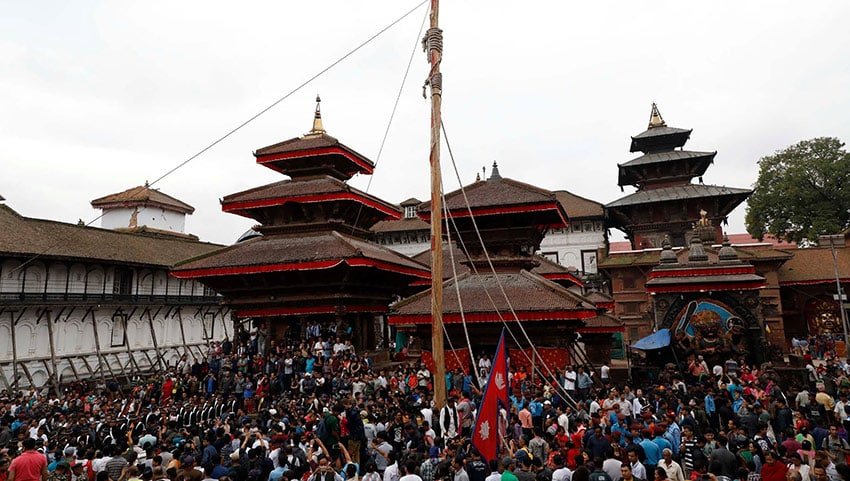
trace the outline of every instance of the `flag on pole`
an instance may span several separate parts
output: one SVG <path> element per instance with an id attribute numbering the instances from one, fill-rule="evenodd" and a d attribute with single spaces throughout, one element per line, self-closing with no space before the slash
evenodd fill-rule
<path id="1" fill-rule="evenodd" d="M 472 444 L 487 461 L 497 459 L 499 442 L 499 406 L 509 407 L 508 388 L 507 353 L 505 345 L 505 333 L 503 329 L 497 348 L 496 353 L 480 405 L 478 411 L 472 435 Z"/>

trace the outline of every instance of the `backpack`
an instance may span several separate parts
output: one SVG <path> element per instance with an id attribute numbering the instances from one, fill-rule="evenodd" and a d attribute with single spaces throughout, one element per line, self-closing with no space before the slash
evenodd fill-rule
<path id="1" fill-rule="evenodd" d="M 320 439 L 325 439 L 325 438 L 327 434 L 327 430 L 325 425 L 324 420 L 321 420 L 317 426 L 315 433 L 316 437 Z"/>

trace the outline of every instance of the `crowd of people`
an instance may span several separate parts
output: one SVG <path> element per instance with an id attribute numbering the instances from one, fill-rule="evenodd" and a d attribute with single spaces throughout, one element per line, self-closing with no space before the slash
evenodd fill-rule
<path id="1" fill-rule="evenodd" d="M 59 395 L 52 390 L 14 392 L 0 398 L 0 481 L 637 481 L 850 481 L 850 399 L 850 367 L 843 360 L 809 361 L 805 380 L 783 381 L 770 364 L 751 366 L 742 359 L 711 363 L 695 354 L 680 366 L 668 366 L 652 385 L 631 386 L 605 366 L 602 370 L 579 366 L 558 367 L 558 380 L 510 371 L 510 406 L 501 406 L 500 449 L 495 459 L 486 459 L 469 443 L 482 393 L 473 372 L 448 372 L 446 378 L 450 398 L 440 410 L 433 405 L 433 373 L 418 360 L 377 367 L 353 348 L 348 332 L 311 325 L 304 337 L 264 342 L 262 334 L 211 344 L 206 359 L 184 359 L 180 364 L 128 387 L 109 382 L 69 385 Z M 486 375 L 491 363 L 483 361 L 475 366 Z"/>

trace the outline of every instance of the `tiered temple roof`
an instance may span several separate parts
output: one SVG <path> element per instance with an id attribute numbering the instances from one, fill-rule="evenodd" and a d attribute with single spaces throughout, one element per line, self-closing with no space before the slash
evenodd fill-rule
<path id="1" fill-rule="evenodd" d="M 592 323 L 595 332 L 616 332 L 623 329 L 620 322 L 606 315 L 591 302 L 561 285 L 533 271 L 542 264 L 535 254 L 546 229 L 565 226 L 569 221 L 554 192 L 502 177 L 495 163 L 491 177 L 445 195 L 445 206 L 453 220 L 451 226 L 453 239 L 462 241 L 469 253 L 469 260 L 455 246 L 455 262 L 477 267 L 480 276 L 467 270 L 456 278 L 448 278 L 443 285 L 443 319 L 446 324 L 461 323 L 462 317 L 468 322 L 501 324 L 502 320 L 513 321 L 511 306 L 520 321 L 541 322 L 571 333 Z M 394 304 L 389 319 L 391 324 L 402 326 L 430 324 L 430 289 Z M 420 216 L 430 219 L 430 203 L 425 203 L 419 207 Z M 477 225 L 486 248 L 486 254 L 475 230 Z M 487 253 L 497 272 L 490 270 Z M 444 256 L 444 262 L 451 270 L 449 256 Z M 545 344 L 556 340 L 551 339 L 541 339 Z M 510 301 L 510 306 L 502 293 L 502 288 Z M 459 291 L 463 306 L 458 302 Z M 471 209 L 475 224 L 469 214 Z"/>
<path id="2" fill-rule="evenodd" d="M 722 246 L 717 252 L 717 262 L 711 262 L 699 236 L 694 235 L 691 239 L 686 262 L 680 263 L 669 242 L 665 239 L 658 264 L 649 274 L 645 289 L 650 293 L 674 293 L 712 291 L 735 291 L 759 289 L 765 286 L 765 278 L 757 274 L 754 266 L 741 260 L 727 238 L 723 242 Z"/>
<path id="3" fill-rule="evenodd" d="M 665 236 L 676 246 L 686 246 L 689 229 L 698 218 L 700 210 L 705 210 L 717 229 L 715 237 L 720 235 L 720 226 L 728 214 L 751 194 L 752 190 L 703 184 L 702 177 L 715 158 L 716 152 L 682 150 L 693 130 L 668 127 L 654 103 L 647 130 L 632 137 L 630 152 L 642 152 L 641 156 L 619 165 L 618 182 L 620 186 L 631 185 L 637 188 L 635 192 L 605 205 L 608 225 L 623 230 L 631 241 L 633 249 L 658 248 Z M 691 183 L 694 178 L 699 178 L 699 184 Z"/>
<path id="4" fill-rule="evenodd" d="M 368 175 L 373 172 L 374 163 L 327 134 L 323 128 L 318 98 L 313 127 L 308 134 L 260 149 L 255 154 L 257 163 L 287 175 L 289 179 L 229 195 L 222 200 L 222 210 L 258 220 L 261 224 L 253 229 L 262 234 L 220 250 L 182 263 L 172 274 L 179 278 L 197 278 L 221 294 L 240 317 L 330 316 L 336 318 L 350 314 L 368 316 L 357 319 L 365 335 L 370 335 L 370 315 L 385 313 L 394 296 L 413 292 L 407 287 L 414 279 L 426 279 L 431 276 L 427 267 L 409 258 L 369 241 L 369 228 L 378 222 L 402 217 L 398 207 L 347 185 L 346 181 L 358 173 Z M 367 348 L 369 343 L 360 338 L 358 344 Z"/>

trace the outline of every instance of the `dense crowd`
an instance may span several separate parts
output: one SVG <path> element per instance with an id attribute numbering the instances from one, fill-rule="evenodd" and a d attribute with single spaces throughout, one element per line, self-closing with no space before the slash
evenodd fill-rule
<path id="1" fill-rule="evenodd" d="M 0 481 L 557 481 L 850 481 L 850 400 L 850 365 L 834 357 L 822 362 L 807 358 L 806 380 L 783 381 L 771 365 L 753 366 L 740 359 L 709 362 L 694 353 L 680 366 L 667 366 L 652 384 L 639 387 L 616 381 L 610 369 L 561 368 L 557 382 L 518 369 L 509 373 L 510 405 L 501 408 L 500 453 L 496 459 L 484 459 L 469 442 L 481 394 L 474 372 L 454 371 L 445 375 L 451 398 L 442 409 L 433 408 L 431 371 L 421 362 L 392 363 L 379 370 L 352 348 L 348 332 L 311 324 L 304 337 L 265 342 L 261 333 L 211 344 L 206 359 L 184 358 L 177 366 L 128 387 L 109 382 L 68 386 L 60 396 L 50 390 L 11 393 L 0 399 Z M 474 366 L 486 376 L 491 364 L 486 357 Z"/>

